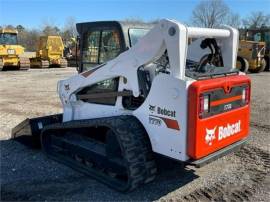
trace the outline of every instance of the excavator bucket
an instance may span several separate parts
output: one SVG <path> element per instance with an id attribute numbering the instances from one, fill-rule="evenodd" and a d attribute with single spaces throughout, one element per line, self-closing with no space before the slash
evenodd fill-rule
<path id="1" fill-rule="evenodd" d="M 25 145 L 32 148 L 39 148 L 41 147 L 40 140 L 40 136 L 43 128 L 47 125 L 49 125 L 57 123 L 62 122 L 62 114 L 54 114 L 56 115 L 52 115 L 34 118 L 30 119 L 28 118 L 23 121 L 17 125 L 17 126 L 12 129 L 12 139 L 16 140 Z"/>

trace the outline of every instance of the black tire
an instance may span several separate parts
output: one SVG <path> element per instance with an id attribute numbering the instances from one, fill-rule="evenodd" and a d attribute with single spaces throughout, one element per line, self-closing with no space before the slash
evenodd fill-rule
<path id="1" fill-rule="evenodd" d="M 247 72 L 249 68 L 249 64 L 247 60 L 245 58 L 238 56 L 237 55 L 237 60 L 240 64 L 242 66 L 238 67 L 237 67 L 241 72 L 245 72 L 246 73 Z"/>
<path id="2" fill-rule="evenodd" d="M 270 71 L 270 65 L 269 67 L 270 63 L 270 60 L 269 62 L 270 58 L 267 56 L 264 57 L 264 58 L 266 62 L 266 66 L 264 71 Z"/>
<path id="3" fill-rule="evenodd" d="M 261 63 L 261 65 L 255 69 L 250 69 L 248 70 L 252 73 L 258 73 L 264 71 L 266 66 L 266 62 L 264 58 L 262 58 Z"/>

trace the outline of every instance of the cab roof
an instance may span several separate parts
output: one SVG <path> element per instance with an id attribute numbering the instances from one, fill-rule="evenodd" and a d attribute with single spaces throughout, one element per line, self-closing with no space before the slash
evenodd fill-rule
<path id="1" fill-rule="evenodd" d="M 8 28 L 1 28 L 0 31 L 1 34 L 6 33 L 14 34 L 18 34 L 18 31 L 16 29 Z"/>
<path id="2" fill-rule="evenodd" d="M 130 46 L 128 34 L 128 30 L 131 28 L 146 29 L 150 29 L 156 24 L 154 23 L 147 23 L 138 21 L 134 21 L 130 20 L 131 21 L 101 21 L 87 22 L 77 23 L 76 26 L 79 35 L 81 35 L 92 30 L 96 30 L 97 28 L 102 30 L 107 29 L 109 29 L 113 27 L 119 30 L 120 30 L 121 33 L 120 33 L 123 37 L 126 46 Z"/>
<path id="3" fill-rule="evenodd" d="M 154 25 L 154 23 L 148 23 L 136 21 L 132 21 L 133 20 L 129 21 L 99 21 L 87 22 L 77 23 L 76 26 L 77 30 L 79 33 L 82 32 L 84 27 L 110 27 L 114 25 L 119 26 L 123 29 L 123 31 L 128 29 L 131 28 L 147 28 L 149 29 L 153 27 Z"/>

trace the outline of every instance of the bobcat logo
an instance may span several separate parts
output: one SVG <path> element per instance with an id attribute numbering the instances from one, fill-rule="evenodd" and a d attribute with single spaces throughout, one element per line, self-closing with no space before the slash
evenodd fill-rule
<path id="1" fill-rule="evenodd" d="M 211 146 L 213 141 L 216 137 L 215 138 L 215 134 L 216 126 L 215 128 L 210 130 L 206 128 L 206 133 L 205 140 L 208 145 Z"/>
<path id="2" fill-rule="evenodd" d="M 70 88 L 69 84 L 64 84 L 64 87 L 67 92 L 68 90 L 69 92 Z"/>
<path id="3" fill-rule="evenodd" d="M 149 109 L 152 113 L 153 112 L 155 111 L 155 107 L 157 106 L 149 105 Z"/>

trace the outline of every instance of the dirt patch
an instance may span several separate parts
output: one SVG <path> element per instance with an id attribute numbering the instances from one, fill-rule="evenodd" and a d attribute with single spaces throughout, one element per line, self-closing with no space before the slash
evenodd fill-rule
<path id="1" fill-rule="evenodd" d="M 242 180 L 240 185 L 237 181 L 230 181 L 225 177 L 221 176 L 219 181 L 209 186 L 200 188 L 195 190 L 191 193 L 187 195 L 182 197 L 181 199 L 189 201 L 244 201 L 249 200 L 258 189 L 259 187 L 263 185 L 265 181 L 270 180 L 268 175 L 270 166 L 270 158 L 269 153 L 260 149 L 250 146 L 246 146 L 239 151 L 235 153 L 235 156 L 241 159 L 242 167 L 237 174 L 238 180 Z"/>
<path id="2" fill-rule="evenodd" d="M 252 80 L 251 121 L 250 139 L 248 144 L 240 150 L 217 160 L 201 168 L 196 169 L 190 166 L 184 167 L 177 162 L 157 156 L 159 168 L 159 173 L 155 181 L 127 194 L 117 192 L 96 181 L 70 169 L 47 158 L 41 151 L 30 149 L 15 141 L 9 140 L 11 136 L 11 129 L 26 118 L 54 114 L 61 112 L 61 104 L 56 91 L 57 81 L 76 74 L 75 68 L 56 69 L 37 69 L 26 71 L 14 71 L 0 72 L 0 118 L 1 190 L 1 201 L 8 201 L 123 201 L 151 201 L 155 200 L 170 201 L 268 201 L 270 186 L 269 171 L 270 119 L 270 94 L 269 71 L 250 75 Z"/>

